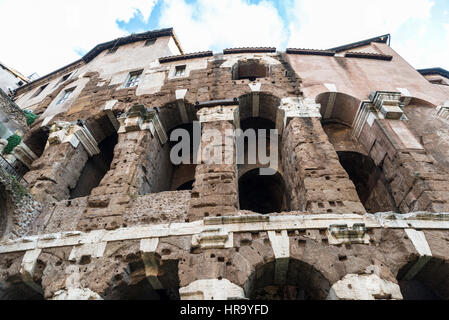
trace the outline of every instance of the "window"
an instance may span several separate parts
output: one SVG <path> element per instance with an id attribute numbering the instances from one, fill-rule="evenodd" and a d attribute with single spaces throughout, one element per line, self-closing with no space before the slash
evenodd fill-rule
<path id="1" fill-rule="evenodd" d="M 72 74 L 73 73 L 70 73 L 66 75 L 61 78 L 59 82 L 56 83 L 54 87 L 56 87 L 60 84 L 68 80 Z"/>
<path id="2" fill-rule="evenodd" d="M 155 37 L 154 39 L 149 39 L 145 42 L 145 46 L 149 46 L 153 45 L 156 41 Z"/>
<path id="3" fill-rule="evenodd" d="M 126 82 L 124 87 L 127 88 L 133 87 L 138 85 L 143 70 L 138 71 L 132 72 L 129 75 L 128 79 Z"/>
<path id="4" fill-rule="evenodd" d="M 68 80 L 72 73 L 70 73 L 62 77 L 61 81 L 59 82 L 64 82 Z"/>
<path id="5" fill-rule="evenodd" d="M 176 66 L 175 71 L 175 75 L 176 77 L 183 76 L 185 75 L 186 65 L 182 65 L 180 66 Z"/>
<path id="6" fill-rule="evenodd" d="M 44 85 L 38 89 L 32 97 L 33 98 L 39 96 L 45 89 L 48 85 L 47 83 L 46 85 Z"/>
<path id="7" fill-rule="evenodd" d="M 63 95 L 59 100 L 57 103 L 57 105 L 64 103 L 70 96 L 74 90 L 74 88 L 69 89 L 65 90 L 64 94 Z"/>

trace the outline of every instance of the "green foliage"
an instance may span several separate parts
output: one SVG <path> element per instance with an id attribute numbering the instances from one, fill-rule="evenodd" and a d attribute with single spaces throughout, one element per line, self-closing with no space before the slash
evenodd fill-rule
<path id="1" fill-rule="evenodd" d="M 34 123 L 38 116 L 33 113 L 33 112 L 27 110 L 23 111 L 25 112 L 27 119 L 27 125 L 29 126 Z"/>
<path id="2" fill-rule="evenodd" d="M 6 154 L 10 154 L 14 149 L 16 147 L 21 143 L 22 139 L 21 137 L 15 134 L 7 138 L 8 144 L 4 149 L 3 152 Z"/>

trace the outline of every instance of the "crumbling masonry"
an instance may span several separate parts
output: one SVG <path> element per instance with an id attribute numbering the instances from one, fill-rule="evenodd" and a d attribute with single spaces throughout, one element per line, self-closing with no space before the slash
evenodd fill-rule
<path id="1" fill-rule="evenodd" d="M 0 172 L 0 299 L 395 299 L 449 299 L 449 81 L 449 74 L 440 68 L 417 72 L 389 46 L 389 35 L 326 50 L 255 48 L 227 49 L 217 55 L 209 51 L 185 54 L 172 29 L 164 29 L 121 38 L 97 46 L 81 59 L 15 90 L 14 102 L 2 98 L 2 111 L 20 123 L 14 130 L 23 140 L 4 161 L 10 170 Z M 198 120 L 200 135 L 210 128 L 226 134 L 226 141 L 234 147 L 236 129 L 278 129 L 279 161 L 275 175 L 260 176 L 257 169 L 270 167 L 262 164 L 206 163 L 173 165 L 169 155 L 175 143 L 169 139 L 174 129 L 194 130 Z M 40 116 L 28 127 L 20 118 L 17 106 Z"/>

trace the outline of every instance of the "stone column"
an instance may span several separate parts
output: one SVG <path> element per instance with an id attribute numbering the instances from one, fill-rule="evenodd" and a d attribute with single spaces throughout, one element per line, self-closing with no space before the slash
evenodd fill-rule
<path id="1" fill-rule="evenodd" d="M 405 97 L 401 97 L 401 93 L 377 91 L 371 94 L 369 101 L 363 101 L 353 124 L 353 135 L 367 151 L 376 164 L 382 168 L 391 190 L 396 205 L 402 213 L 421 211 L 438 212 L 449 212 L 449 172 L 444 168 L 439 167 L 436 161 L 426 151 L 419 140 L 409 129 L 406 122 L 406 118 L 401 108 Z"/>
<path id="2" fill-rule="evenodd" d="M 98 229 L 117 229 L 123 225 L 123 215 L 127 209 L 127 204 L 131 201 L 132 197 L 140 193 L 150 193 L 155 191 L 147 180 L 147 176 L 153 173 L 148 167 L 148 173 L 144 171 L 144 166 L 149 166 L 147 157 L 151 154 L 156 154 L 159 147 L 167 142 L 167 137 L 156 113 L 148 111 L 143 105 L 136 105 L 123 117 L 119 119 L 120 125 L 118 142 L 114 150 L 114 158 L 110 169 L 103 178 L 98 187 L 93 189 L 88 199 L 88 207 L 81 218 L 78 228 L 83 231 L 88 231 Z"/>
<path id="3" fill-rule="evenodd" d="M 294 97 L 282 99 L 277 118 L 277 128 L 283 137 L 282 158 L 282 163 L 286 181 L 287 190 L 291 196 L 291 210 L 304 211 L 311 214 L 351 213 L 362 214 L 367 213 L 361 203 L 354 185 L 341 165 L 337 154 L 322 127 L 321 123 L 320 106 L 311 101 Z"/>
<path id="4" fill-rule="evenodd" d="M 197 113 L 202 127 L 201 143 L 198 155 L 199 159 L 196 170 L 195 179 L 196 179 L 193 190 L 188 217 L 190 221 L 200 220 L 206 217 L 211 217 L 233 215 L 239 210 L 238 183 L 238 172 L 235 153 L 235 131 L 238 113 L 238 106 L 219 106 L 211 108 L 203 108 Z"/>
<path id="5" fill-rule="evenodd" d="M 89 157 L 98 154 L 99 150 L 96 142 L 87 129 L 72 123 L 66 122 L 57 122 L 52 126 L 46 147 L 42 156 L 31 165 L 31 171 L 26 174 L 25 178 L 29 183 L 30 192 L 34 195 L 35 199 L 43 203 L 68 199 L 70 195 L 70 189 L 74 188 Z"/>

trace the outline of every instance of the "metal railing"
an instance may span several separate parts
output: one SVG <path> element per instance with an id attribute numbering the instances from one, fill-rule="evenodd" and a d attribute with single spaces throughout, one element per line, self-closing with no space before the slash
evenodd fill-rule
<path id="1" fill-rule="evenodd" d="M 0 167 L 12 176 L 15 177 L 18 182 L 23 184 L 28 185 L 28 182 L 23 178 L 23 174 L 19 173 L 0 153 Z"/>

